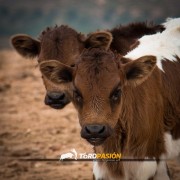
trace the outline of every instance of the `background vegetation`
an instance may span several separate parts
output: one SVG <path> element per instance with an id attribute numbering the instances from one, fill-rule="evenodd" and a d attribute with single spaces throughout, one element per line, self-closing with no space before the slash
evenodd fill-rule
<path id="1" fill-rule="evenodd" d="M 109 29 L 117 25 L 122 24 L 128 23 L 134 21 L 153 21 L 157 23 L 164 22 L 167 17 L 176 17 L 180 15 L 179 6 L 180 8 L 180 1 L 176 0 L 132 0 L 50 0 L 31 0 L 33 1 L 25 0 L 0 0 L 0 17 L 1 21 L 0 26 L 0 48 L 7 47 L 9 46 L 8 39 L 11 35 L 18 33 L 25 33 L 35 37 L 37 37 L 43 29 L 49 26 L 59 25 L 63 24 L 67 24 L 79 31 L 86 33 L 98 29 Z"/>

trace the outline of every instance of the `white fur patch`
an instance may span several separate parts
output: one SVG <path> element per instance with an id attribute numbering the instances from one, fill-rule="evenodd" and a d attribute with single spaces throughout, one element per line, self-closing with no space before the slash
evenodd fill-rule
<path id="1" fill-rule="evenodd" d="M 180 18 L 167 18 L 165 23 L 162 23 L 163 26 L 167 29 L 171 28 L 172 30 L 173 27 L 177 27 L 177 26 L 179 22 L 179 20 Z"/>
<path id="2" fill-rule="evenodd" d="M 125 177 L 121 177 L 122 180 L 134 179 L 135 180 L 146 180 L 151 177 L 155 175 L 157 168 L 157 162 L 155 161 L 145 161 L 143 162 L 123 162 L 123 164 L 125 172 Z M 110 177 L 104 166 L 102 167 L 101 168 L 98 164 L 98 162 L 93 162 L 93 172 L 96 180 L 102 179 L 115 180 L 117 179 L 113 177 Z"/>
<path id="3" fill-rule="evenodd" d="M 94 163 L 93 161 L 93 173 L 95 177 L 95 180 L 97 180 L 102 179 L 106 177 L 106 172 L 104 168 L 99 166 L 98 164 L 99 163 L 95 161 Z"/>
<path id="4" fill-rule="evenodd" d="M 126 163 L 125 161 L 124 166 L 125 171 L 126 179 L 143 180 L 146 180 L 155 175 L 157 168 L 157 162 L 155 161 L 146 161 L 142 162 L 130 162 Z"/>
<path id="5" fill-rule="evenodd" d="M 165 133 L 164 137 L 165 141 L 165 143 L 167 154 L 167 158 L 173 158 L 177 157 L 180 153 L 180 139 L 176 140 L 174 140 L 172 139 L 172 135 L 168 133 Z"/>
<path id="6" fill-rule="evenodd" d="M 139 164 L 139 167 L 136 175 L 136 179 L 139 180 L 145 180 L 153 176 L 154 176 L 155 172 L 156 174 L 157 167 L 157 163 L 155 162 L 143 162 Z"/>
<path id="7" fill-rule="evenodd" d="M 175 18 L 177 19 L 171 19 L 165 23 L 164 22 L 164 26 L 167 28 L 162 33 L 158 33 L 156 34 L 143 36 L 143 37 L 139 39 L 140 44 L 139 45 L 138 47 L 134 49 L 125 56 L 127 58 L 131 58 L 129 59 L 135 60 L 143 56 L 150 55 L 156 56 L 157 60 L 157 65 L 163 72 L 162 61 L 165 59 L 167 59 L 171 61 L 176 61 L 176 59 L 174 56 L 176 55 L 180 57 L 180 18 Z"/>

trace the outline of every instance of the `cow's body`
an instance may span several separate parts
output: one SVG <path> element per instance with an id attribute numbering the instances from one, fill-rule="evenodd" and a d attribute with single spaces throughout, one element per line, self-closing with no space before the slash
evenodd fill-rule
<path id="1" fill-rule="evenodd" d="M 176 19 L 176 20 L 165 23 L 165 26 L 168 27 L 162 34 L 160 34 L 145 36 L 139 40 L 140 44 L 138 47 L 126 55 L 127 58 L 135 59 L 141 56 L 146 54 L 150 54 L 156 56 L 157 60 L 157 65 L 161 73 L 161 78 L 160 80 L 162 84 L 161 88 L 162 90 L 162 95 L 164 106 L 164 113 L 163 111 L 164 119 L 164 125 L 165 131 L 169 132 L 172 136 L 172 139 L 176 140 L 180 138 L 180 130 L 179 132 L 180 126 L 180 39 L 180 18 Z M 165 139 L 169 142 L 171 137 L 167 135 Z M 177 148 L 173 149 L 176 150 Z"/>
<path id="2" fill-rule="evenodd" d="M 153 137 L 149 136 L 149 140 L 153 139 L 154 142 L 145 148 L 151 153 L 144 156 L 151 157 L 155 157 L 161 159 L 167 159 L 174 158 L 178 156 L 180 152 L 180 57 L 180 18 L 172 24 L 167 22 L 164 26 L 170 27 L 161 34 L 158 34 L 149 36 L 145 36 L 139 40 L 139 46 L 135 49 L 126 55 L 126 59 L 127 58 L 134 60 L 144 55 L 152 55 L 156 56 L 158 69 L 153 71 L 152 75 L 140 87 L 140 89 L 136 89 L 133 93 L 134 99 L 135 102 L 139 101 L 139 97 L 151 103 L 149 107 L 147 108 L 149 112 L 155 115 L 153 119 L 149 113 L 148 117 L 155 121 L 154 126 L 151 130 L 151 135 L 156 135 L 157 137 L 156 141 Z M 169 179 L 166 173 L 166 165 L 164 160 L 157 163 L 155 162 L 133 162 L 129 163 L 123 162 L 124 171 L 126 179 L 147 179 L 154 176 L 154 179 Z M 101 175 L 105 180 L 108 175 L 107 171 L 103 171 L 101 167 L 103 163 L 99 163 L 99 167 L 95 163 L 94 173 L 96 173 L 96 177 L 100 177 L 99 171 L 103 173 Z M 136 138 L 136 133 L 133 133 L 129 141 L 135 142 L 134 138 Z M 113 169 L 110 165 L 106 164 L 112 174 L 116 174 L 118 172 L 113 172 Z M 140 148 L 131 144 L 127 151 L 133 147 L 136 151 Z M 148 103 L 138 102 L 138 108 L 140 104 L 144 104 L 140 109 L 145 109 L 144 105 Z M 144 135 L 147 134 L 142 132 L 141 131 L 143 138 L 147 140 Z M 149 93 L 145 95 L 144 92 L 143 87 L 145 87 L 145 91 Z M 96 169 L 96 168 L 100 168 L 97 174 Z M 111 174 L 108 179 L 112 179 Z M 133 116 L 133 119 L 136 120 L 136 117 Z M 136 125 L 131 129 L 136 128 Z M 137 109 L 135 106 L 133 110 Z M 138 111 L 134 112 L 138 114 Z M 144 130 L 148 132 L 148 129 Z M 109 140 L 113 142 L 113 139 Z M 109 145 L 107 142 L 107 148 Z M 105 144 L 103 144 L 105 150 Z M 144 151 L 143 148 L 140 150 Z M 157 142 L 157 145 L 154 143 Z M 144 126 L 148 126 L 144 124 Z M 117 142 L 113 145 L 117 144 Z M 140 93 L 141 95 L 137 94 Z"/>

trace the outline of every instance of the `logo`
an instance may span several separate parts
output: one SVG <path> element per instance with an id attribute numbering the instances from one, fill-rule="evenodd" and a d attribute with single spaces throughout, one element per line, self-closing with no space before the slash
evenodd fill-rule
<path id="1" fill-rule="evenodd" d="M 77 153 L 75 149 L 71 149 L 71 152 L 66 153 L 61 155 L 60 158 L 60 160 L 65 160 L 63 159 L 71 158 L 71 160 L 74 156 L 74 159 L 78 160 L 77 159 Z"/>
<path id="2" fill-rule="evenodd" d="M 97 161 L 97 160 L 114 161 L 119 161 L 121 158 L 121 153 L 101 153 L 103 154 L 97 153 L 98 154 L 94 153 L 80 153 L 78 154 L 76 150 L 74 148 L 69 151 L 71 152 L 65 153 L 60 155 L 60 159 L 58 159 L 62 161 L 65 160 L 73 160 L 71 161 L 76 160 L 76 161 L 79 160 L 79 161 L 86 160 L 93 160 L 91 161 L 95 160 Z"/>

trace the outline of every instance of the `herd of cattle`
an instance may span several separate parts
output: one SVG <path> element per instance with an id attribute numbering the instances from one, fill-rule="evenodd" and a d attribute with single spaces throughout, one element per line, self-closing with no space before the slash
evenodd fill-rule
<path id="1" fill-rule="evenodd" d="M 53 108 L 60 109 L 72 101 L 78 113 L 79 120 L 81 127 L 81 136 L 93 145 L 96 153 L 122 153 L 123 158 L 138 159 L 142 161 L 124 161 L 110 162 L 100 161 L 94 162 L 93 173 L 95 179 L 112 180 L 121 179 L 132 180 L 166 180 L 170 179 L 165 159 L 176 158 L 180 152 L 180 18 L 169 19 L 164 23 L 159 25 L 155 25 L 151 23 L 134 23 L 124 26 L 120 26 L 111 30 L 98 31 L 87 35 L 82 34 L 67 26 L 63 25 L 45 29 L 41 34 L 38 40 L 34 39 L 27 35 L 15 35 L 12 39 L 12 44 L 18 53 L 27 58 L 38 58 L 39 68 L 42 74 L 43 81 L 47 91 L 45 98 L 45 103 Z M 147 158 L 156 159 L 153 161 L 147 161 Z"/>

